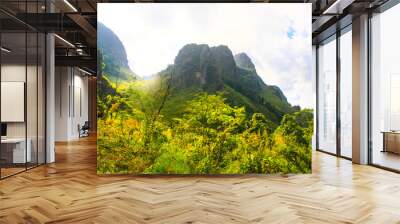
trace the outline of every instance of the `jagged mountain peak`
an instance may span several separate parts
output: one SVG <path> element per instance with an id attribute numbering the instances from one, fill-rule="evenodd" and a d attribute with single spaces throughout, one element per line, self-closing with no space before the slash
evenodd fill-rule
<path id="1" fill-rule="evenodd" d="M 251 70 L 252 71 L 256 71 L 255 65 L 253 63 L 250 57 L 245 53 L 239 53 L 234 56 L 234 60 L 235 60 L 237 66 L 243 69 Z"/>
<path id="2" fill-rule="evenodd" d="M 191 43 L 184 46 L 179 51 L 174 62 L 176 79 L 176 85 L 182 87 L 194 86 L 199 86 L 209 90 L 221 90 L 224 84 L 223 79 L 224 76 L 232 76 L 236 74 L 236 65 L 231 51 L 227 46 L 223 45 L 215 46 L 211 47 L 206 44 L 195 44 Z"/>
<path id="3" fill-rule="evenodd" d="M 232 105 L 243 106 L 244 104 L 249 112 L 260 112 L 266 115 L 275 122 L 279 122 L 283 115 L 291 110 L 291 106 L 287 101 L 282 91 L 276 86 L 267 86 L 257 73 L 255 66 L 249 56 L 245 53 L 241 53 L 234 56 L 229 47 L 224 45 L 212 46 L 205 44 L 197 44 L 191 43 L 184 46 L 180 49 L 171 68 L 161 74 L 172 74 L 173 78 L 173 87 L 178 90 L 197 89 L 209 92 L 223 92 Z"/>
<path id="4" fill-rule="evenodd" d="M 210 56 L 213 59 L 219 60 L 219 62 L 226 62 L 230 64 L 234 63 L 234 60 L 232 52 L 226 45 L 220 45 L 211 47 L 206 44 L 198 44 L 193 43 L 184 45 L 179 51 L 175 59 L 175 63 L 193 62 L 193 60 L 199 60 L 198 63 L 204 63 Z"/>

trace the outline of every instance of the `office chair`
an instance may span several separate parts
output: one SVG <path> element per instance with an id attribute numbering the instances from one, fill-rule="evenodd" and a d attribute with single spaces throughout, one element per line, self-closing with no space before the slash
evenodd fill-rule
<path id="1" fill-rule="evenodd" d="M 81 128 L 79 124 L 78 126 L 79 132 L 79 138 L 84 137 L 90 136 L 89 135 L 89 130 L 90 128 L 89 121 L 85 121 L 84 125 Z"/>

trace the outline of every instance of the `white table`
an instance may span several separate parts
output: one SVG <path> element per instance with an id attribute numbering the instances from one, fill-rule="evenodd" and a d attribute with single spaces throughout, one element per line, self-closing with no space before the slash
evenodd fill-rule
<path id="1" fill-rule="evenodd" d="M 26 138 L 7 138 L 5 139 L 1 139 L 1 144 L 3 145 L 7 145 L 7 147 L 12 146 L 13 154 L 13 158 L 12 162 L 15 163 L 22 163 L 31 162 L 31 156 L 32 158 L 31 149 L 32 142 L 30 138 L 24 139 Z M 25 152 L 25 139 L 27 143 L 28 143 L 26 149 L 27 149 Z"/>

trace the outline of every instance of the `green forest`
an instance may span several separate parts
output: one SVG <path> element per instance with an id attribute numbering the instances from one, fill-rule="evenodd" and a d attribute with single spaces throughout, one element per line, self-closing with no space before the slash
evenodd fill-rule
<path id="1" fill-rule="evenodd" d="M 98 137 L 97 170 L 99 174 L 259 174 L 282 173 L 311 173 L 311 140 L 313 132 L 313 110 L 290 105 L 279 87 L 265 84 L 258 75 L 255 67 L 250 58 L 244 53 L 233 55 L 227 46 L 210 47 L 206 45 L 188 44 L 179 51 L 173 64 L 152 77 L 142 78 L 131 71 L 127 64 L 125 50 L 114 33 L 103 25 L 99 24 L 103 33 L 98 34 L 103 38 L 99 44 L 100 74 L 98 78 Z"/>

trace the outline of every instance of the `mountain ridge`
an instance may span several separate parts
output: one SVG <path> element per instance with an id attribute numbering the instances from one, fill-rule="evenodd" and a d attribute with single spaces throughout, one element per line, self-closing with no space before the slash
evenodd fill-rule
<path id="1" fill-rule="evenodd" d="M 102 37 L 98 42 L 98 56 L 103 63 L 98 67 L 103 71 L 100 73 L 107 73 L 110 79 L 119 79 L 123 80 L 136 79 L 137 77 L 130 67 L 129 67 L 126 50 L 122 42 L 116 34 L 109 28 L 100 22 L 98 22 L 98 36 Z"/>
<path id="2" fill-rule="evenodd" d="M 250 116 L 254 113 L 262 113 L 277 125 L 284 115 L 298 110 L 297 106 L 293 108 L 280 88 L 276 86 L 266 84 L 258 74 L 255 66 L 250 57 L 244 52 L 234 55 L 227 45 L 210 46 L 207 44 L 198 44 L 192 43 L 184 45 L 178 52 L 173 63 L 156 75 L 145 79 L 141 78 L 132 72 L 128 65 L 127 55 L 124 47 L 118 36 L 105 26 L 99 22 L 99 35 L 102 35 L 102 41 L 99 41 L 99 52 L 102 63 L 102 68 L 101 75 L 105 74 L 108 81 L 100 80 L 100 88 L 109 93 L 113 91 L 109 81 L 130 81 L 140 80 L 143 82 L 148 82 L 159 77 L 163 79 L 172 78 L 169 100 L 166 104 L 164 112 L 168 117 L 178 117 L 185 112 L 178 108 L 185 108 L 186 103 L 193 99 L 199 92 L 206 92 L 214 94 L 222 94 L 228 103 L 233 106 L 246 107 L 246 113 Z"/>
<path id="3" fill-rule="evenodd" d="M 240 53 L 234 56 L 229 47 L 224 45 L 212 46 L 205 44 L 197 44 L 191 43 L 182 47 L 175 58 L 174 64 L 169 66 L 170 67 L 159 74 L 172 76 L 174 89 L 182 89 L 197 88 L 210 93 L 222 92 L 224 96 L 231 105 L 238 106 L 245 106 L 249 114 L 257 112 L 263 113 L 276 123 L 280 121 L 284 114 L 293 112 L 293 108 L 288 102 L 283 92 L 279 87 L 265 84 L 257 72 L 254 64 L 249 56 L 245 53 Z"/>

